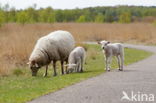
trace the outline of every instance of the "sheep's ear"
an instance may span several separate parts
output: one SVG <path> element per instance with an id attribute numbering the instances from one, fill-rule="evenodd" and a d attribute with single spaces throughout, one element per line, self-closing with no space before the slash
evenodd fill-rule
<path id="1" fill-rule="evenodd" d="M 101 44 L 101 42 L 99 41 L 96 43 Z"/>
<path id="2" fill-rule="evenodd" d="M 35 62 L 35 67 L 39 67 L 40 66 L 36 63 Z"/>

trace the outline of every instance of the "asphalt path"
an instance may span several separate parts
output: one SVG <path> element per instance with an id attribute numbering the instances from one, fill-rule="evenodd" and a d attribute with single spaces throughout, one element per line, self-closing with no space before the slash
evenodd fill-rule
<path id="1" fill-rule="evenodd" d="M 113 70 L 109 72 L 104 73 L 100 75 L 83 81 L 62 89 L 53 93 L 48 94 L 44 96 L 42 96 L 29 102 L 30 103 L 156 103 L 156 97 L 155 99 L 156 93 L 156 48 L 155 46 L 151 46 L 135 45 L 125 44 L 125 47 L 134 48 L 152 52 L 154 53 L 153 55 L 143 60 L 133 64 L 124 67 L 124 71 Z M 124 96 L 128 97 L 128 99 L 124 99 L 123 95 Z M 121 99 L 123 96 L 123 100 Z"/>

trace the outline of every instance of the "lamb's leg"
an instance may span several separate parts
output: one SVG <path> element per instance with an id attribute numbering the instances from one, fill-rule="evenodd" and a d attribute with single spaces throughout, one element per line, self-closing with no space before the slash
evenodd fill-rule
<path id="1" fill-rule="evenodd" d="M 56 69 L 56 61 L 53 61 L 53 63 L 54 75 L 52 76 L 57 76 Z"/>
<path id="2" fill-rule="evenodd" d="M 76 72 L 79 72 L 79 68 L 80 66 L 78 62 L 76 65 Z"/>
<path id="3" fill-rule="evenodd" d="M 108 57 L 105 57 L 105 62 L 106 70 L 105 68 L 106 72 L 108 68 Z"/>
<path id="4" fill-rule="evenodd" d="M 62 59 L 61 64 L 61 68 L 62 76 L 64 73 L 64 64 L 63 66 L 64 62 Z"/>
<path id="5" fill-rule="evenodd" d="M 81 59 L 81 67 L 80 72 L 83 72 L 83 67 L 84 61 L 85 60 Z"/>
<path id="6" fill-rule="evenodd" d="M 46 77 L 47 76 L 48 66 L 47 64 L 46 67 L 46 71 L 43 76 Z"/>
<path id="7" fill-rule="evenodd" d="M 124 60 L 124 56 L 122 55 L 120 55 L 121 62 L 121 66 L 120 70 L 123 71 Z"/>
<path id="8" fill-rule="evenodd" d="M 119 65 L 119 71 L 121 68 L 120 57 L 119 56 L 115 56 L 117 57 L 118 67 Z"/>
<path id="9" fill-rule="evenodd" d="M 110 71 L 111 58 L 111 56 L 109 56 L 108 58 L 107 56 L 106 65 L 106 70 L 109 71 Z"/>

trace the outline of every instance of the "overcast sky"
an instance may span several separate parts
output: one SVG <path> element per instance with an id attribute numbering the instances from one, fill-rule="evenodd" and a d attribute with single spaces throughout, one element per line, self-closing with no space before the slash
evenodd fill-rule
<path id="1" fill-rule="evenodd" d="M 3 7 L 7 2 L 10 6 L 11 7 L 15 7 L 17 9 L 22 9 L 27 8 L 33 5 L 33 4 L 37 4 L 37 8 L 41 8 L 40 7 L 44 8 L 50 6 L 55 9 L 65 9 L 82 8 L 88 7 L 103 6 L 107 6 L 124 5 L 129 5 L 146 6 L 156 6 L 156 0 L 0 0 L 0 3 Z"/>

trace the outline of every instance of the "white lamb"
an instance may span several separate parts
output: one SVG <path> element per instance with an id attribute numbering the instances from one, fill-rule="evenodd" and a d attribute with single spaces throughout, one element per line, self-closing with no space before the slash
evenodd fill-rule
<path id="1" fill-rule="evenodd" d="M 67 73 L 75 71 L 78 72 L 83 72 L 83 66 L 85 61 L 86 53 L 84 48 L 82 47 L 76 47 L 70 54 L 68 59 L 68 63 L 70 64 L 66 65 L 68 69 L 67 72 Z"/>
<path id="2" fill-rule="evenodd" d="M 61 66 L 62 74 L 64 74 L 64 70 L 63 65 L 64 61 L 68 62 L 68 57 L 70 53 L 73 49 L 75 45 L 75 42 L 73 37 L 70 32 L 64 31 L 58 30 L 60 31 L 55 31 L 45 36 L 40 38 L 37 42 L 33 51 L 29 59 L 29 63 L 28 61 L 29 66 L 32 71 L 32 76 L 36 76 L 37 72 L 41 66 L 46 66 L 46 71 L 44 75 L 45 76 L 47 76 L 48 65 L 52 62 L 53 62 L 54 74 L 55 77 L 57 75 L 56 70 L 56 63 L 58 60 L 61 61 Z"/>
<path id="3" fill-rule="evenodd" d="M 102 48 L 104 53 L 105 53 L 106 65 L 106 70 L 109 71 L 110 71 L 110 67 L 112 56 L 116 56 L 117 58 L 118 63 L 119 67 L 119 70 L 122 71 L 123 70 L 124 60 L 124 48 L 122 44 L 120 43 L 111 43 L 108 41 L 103 40 L 103 41 L 97 43 L 100 44 Z"/>

